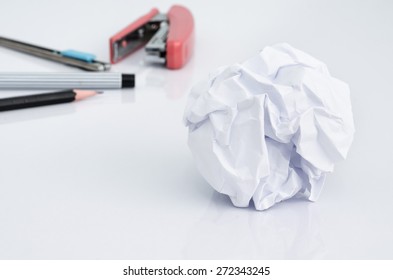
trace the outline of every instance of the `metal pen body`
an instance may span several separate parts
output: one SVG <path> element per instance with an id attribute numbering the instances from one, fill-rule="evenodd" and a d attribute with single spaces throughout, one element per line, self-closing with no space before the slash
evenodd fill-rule
<path id="1" fill-rule="evenodd" d="M 95 60 L 88 62 L 73 58 L 63 56 L 60 51 L 42 47 L 19 41 L 3 37 L 0 37 L 0 46 L 28 54 L 57 62 L 71 66 L 77 67 L 84 70 L 91 71 L 106 71 L 110 69 L 110 64 L 108 63 Z"/>

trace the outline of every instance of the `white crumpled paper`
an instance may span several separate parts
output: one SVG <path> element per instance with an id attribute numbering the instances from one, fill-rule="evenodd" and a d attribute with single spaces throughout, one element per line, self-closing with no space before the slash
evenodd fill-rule
<path id="1" fill-rule="evenodd" d="M 240 64 L 221 68 L 210 75 L 209 79 L 198 84 L 191 91 L 185 113 L 185 122 L 189 129 L 189 146 L 193 154 L 199 171 L 214 189 L 229 196 L 235 206 L 247 207 L 252 197 L 256 209 L 264 210 L 279 202 L 294 197 L 302 197 L 314 201 L 318 198 L 324 183 L 326 174 L 333 171 L 335 162 L 345 159 L 354 136 L 354 126 L 348 85 L 330 75 L 325 64 L 309 55 L 286 44 L 278 44 L 263 49 L 259 54 Z"/>

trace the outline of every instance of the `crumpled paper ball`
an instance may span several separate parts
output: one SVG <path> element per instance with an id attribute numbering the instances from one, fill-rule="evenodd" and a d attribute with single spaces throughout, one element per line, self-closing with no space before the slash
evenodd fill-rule
<path id="1" fill-rule="evenodd" d="M 185 123 L 189 130 L 189 145 L 200 173 L 215 190 L 229 196 L 234 205 L 240 207 L 248 207 L 252 198 L 257 210 L 264 210 L 282 201 L 295 197 L 315 201 L 320 195 L 327 173 L 332 172 L 337 161 L 345 159 L 355 132 L 350 99 L 350 91 L 347 84 L 331 76 L 325 64 L 309 55 L 286 44 L 278 44 L 266 47 L 257 55 L 242 63 L 219 69 L 212 73 L 208 79 L 194 86 L 190 93 L 184 116 Z"/>

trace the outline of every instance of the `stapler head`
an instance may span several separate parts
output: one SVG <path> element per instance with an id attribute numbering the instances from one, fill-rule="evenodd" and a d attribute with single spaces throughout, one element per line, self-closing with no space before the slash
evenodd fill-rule
<path id="1" fill-rule="evenodd" d="M 193 51 L 194 43 L 194 21 L 191 12 L 185 7 L 175 5 L 170 8 L 167 14 L 163 14 L 154 8 L 147 14 L 143 16 L 110 38 L 110 51 L 111 63 L 114 64 L 120 61 L 138 49 L 144 46 L 147 54 L 147 61 L 162 63 L 169 69 L 178 69 L 184 66 L 190 58 Z"/>

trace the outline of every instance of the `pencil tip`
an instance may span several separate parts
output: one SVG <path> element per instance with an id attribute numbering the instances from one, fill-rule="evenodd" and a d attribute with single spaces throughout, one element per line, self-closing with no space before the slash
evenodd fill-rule
<path id="1" fill-rule="evenodd" d="M 93 91 L 78 90 L 74 90 L 75 94 L 76 92 L 75 101 L 76 99 L 78 101 L 95 95 L 99 92 Z"/>

